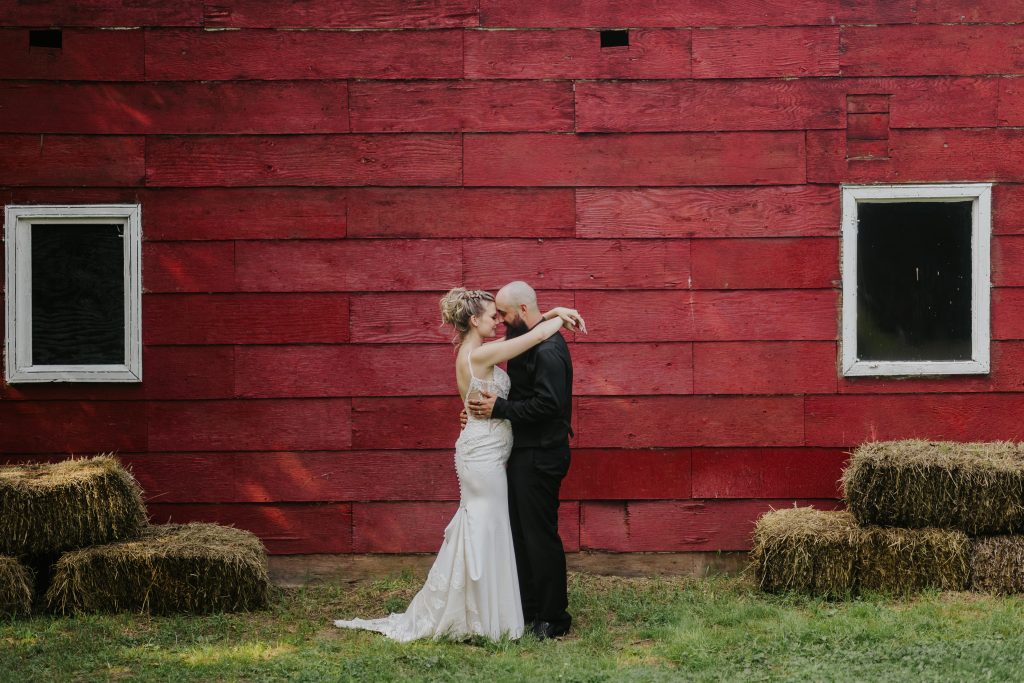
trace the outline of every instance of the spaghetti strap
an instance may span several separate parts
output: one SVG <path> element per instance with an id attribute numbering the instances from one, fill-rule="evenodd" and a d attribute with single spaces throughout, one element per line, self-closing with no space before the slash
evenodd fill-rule
<path id="1" fill-rule="evenodd" d="M 467 361 L 471 378 L 471 380 L 476 378 L 473 372 L 471 356 L 472 354 L 472 350 L 467 353 Z"/>

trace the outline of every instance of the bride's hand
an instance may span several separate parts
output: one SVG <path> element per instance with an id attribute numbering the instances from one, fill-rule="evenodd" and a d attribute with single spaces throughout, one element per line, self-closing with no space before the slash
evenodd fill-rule
<path id="1" fill-rule="evenodd" d="M 581 315 L 574 309 L 559 308 L 557 314 L 562 319 L 564 328 L 574 332 L 578 331 L 587 334 L 587 330 L 585 322 Z"/>

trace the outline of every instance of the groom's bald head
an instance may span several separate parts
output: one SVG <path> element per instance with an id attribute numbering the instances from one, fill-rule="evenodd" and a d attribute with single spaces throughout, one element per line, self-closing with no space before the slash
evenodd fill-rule
<path id="1" fill-rule="evenodd" d="M 536 291 L 524 281 L 515 281 L 507 284 L 498 291 L 495 297 L 495 305 L 507 328 L 507 336 L 513 337 L 524 332 L 540 321 L 540 314 L 537 303 Z"/>

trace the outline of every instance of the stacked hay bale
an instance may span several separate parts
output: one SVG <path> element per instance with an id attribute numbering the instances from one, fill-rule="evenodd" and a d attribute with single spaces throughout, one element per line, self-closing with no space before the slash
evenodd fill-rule
<path id="1" fill-rule="evenodd" d="M 795 590 L 823 596 L 848 595 L 862 589 L 901 593 L 927 588 L 959 590 L 972 586 L 983 591 L 1024 592 L 1024 537 L 1015 535 L 1024 529 L 1024 446 L 1010 443 L 956 443 L 909 440 L 866 444 L 856 449 L 842 479 L 849 512 L 824 512 L 808 508 L 775 511 L 762 517 L 755 530 L 752 556 L 755 573 L 765 591 Z"/>
<path id="2" fill-rule="evenodd" d="M 63 613 L 128 610 L 154 613 L 224 611 L 265 607 L 270 587 L 266 556 L 262 543 L 250 532 L 211 524 L 149 526 L 139 484 L 114 458 L 107 455 L 55 463 L 0 467 L 0 552 L 12 557 L 0 557 L 0 613 L 26 614 L 30 610 L 33 578 L 25 565 L 46 569 L 56 559 L 45 604 L 53 611 Z"/>

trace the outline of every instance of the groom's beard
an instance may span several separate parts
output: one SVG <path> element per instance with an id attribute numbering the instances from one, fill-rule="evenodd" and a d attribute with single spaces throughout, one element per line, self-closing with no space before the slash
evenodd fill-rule
<path id="1" fill-rule="evenodd" d="M 506 338 L 509 339 L 522 335 L 529 331 L 529 328 L 525 322 L 520 316 L 511 322 L 505 322 L 506 332 Z"/>

